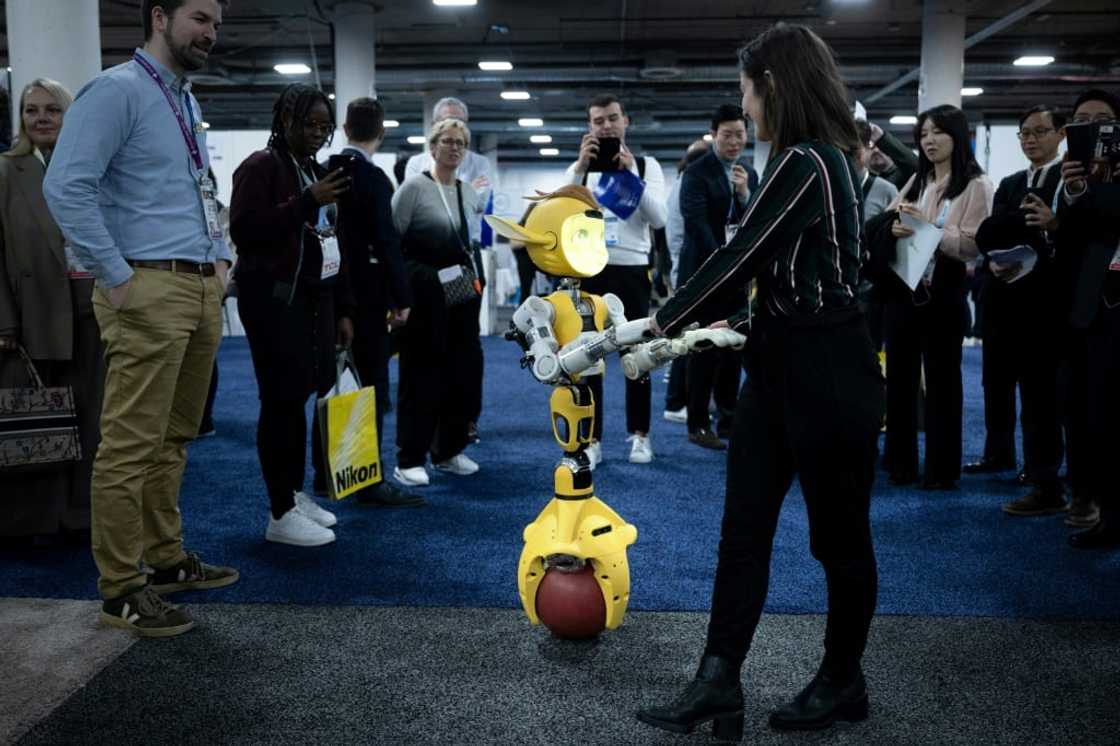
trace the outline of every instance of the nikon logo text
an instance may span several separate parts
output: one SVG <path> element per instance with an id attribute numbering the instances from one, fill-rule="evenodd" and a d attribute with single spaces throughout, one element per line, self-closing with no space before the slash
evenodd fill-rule
<path id="1" fill-rule="evenodd" d="M 335 473 L 336 493 L 340 493 L 354 486 L 365 482 L 378 476 L 379 465 L 375 462 L 365 466 L 357 467 L 349 466 Z"/>

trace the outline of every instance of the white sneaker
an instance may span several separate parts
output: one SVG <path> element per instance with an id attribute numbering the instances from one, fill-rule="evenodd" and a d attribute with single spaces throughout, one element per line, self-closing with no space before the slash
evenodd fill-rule
<path id="1" fill-rule="evenodd" d="M 649 437 L 633 434 L 626 439 L 632 443 L 629 458 L 629 462 L 642 464 L 651 462 L 653 458 L 653 453 Z"/>
<path id="2" fill-rule="evenodd" d="M 589 460 L 591 470 L 593 471 L 603 460 L 601 444 L 599 440 L 593 440 L 587 447 L 585 452 Z"/>
<path id="3" fill-rule="evenodd" d="M 279 519 L 270 517 L 265 537 L 267 541 L 305 547 L 321 546 L 335 541 L 335 533 L 328 528 L 321 526 L 302 512 L 298 507 L 290 510 Z"/>
<path id="4" fill-rule="evenodd" d="M 313 498 L 301 491 L 294 492 L 296 509 L 321 526 L 327 528 L 331 528 L 337 524 L 337 519 L 334 514 L 320 507 Z"/>
<path id="5" fill-rule="evenodd" d="M 396 480 L 403 485 L 412 487 L 421 486 L 428 486 L 430 482 L 429 476 L 424 466 L 417 466 L 403 469 L 395 466 L 393 475 Z"/>
<path id="6" fill-rule="evenodd" d="M 450 459 L 439 463 L 434 464 L 435 468 L 443 471 L 463 476 L 472 475 L 479 471 L 479 465 L 463 453 L 460 453 Z"/>
<path id="7" fill-rule="evenodd" d="M 677 410 L 664 410 L 663 417 L 666 421 L 683 424 L 687 424 L 687 405 Z"/>

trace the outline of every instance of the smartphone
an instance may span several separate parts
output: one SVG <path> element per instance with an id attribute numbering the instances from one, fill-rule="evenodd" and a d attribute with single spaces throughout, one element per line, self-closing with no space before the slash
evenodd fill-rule
<path id="1" fill-rule="evenodd" d="M 591 162 L 588 170 L 591 172 L 605 172 L 616 171 L 620 169 L 616 156 L 620 153 L 621 141 L 617 138 L 598 138 L 598 151 L 597 155 Z"/>
<path id="2" fill-rule="evenodd" d="M 332 172 L 342 167 L 344 175 L 352 179 L 359 165 L 359 158 L 352 155 L 336 154 L 329 157 L 327 167 L 328 173 Z"/>

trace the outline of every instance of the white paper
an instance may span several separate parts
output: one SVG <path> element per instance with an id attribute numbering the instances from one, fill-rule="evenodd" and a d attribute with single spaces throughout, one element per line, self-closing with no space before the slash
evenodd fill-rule
<path id="1" fill-rule="evenodd" d="M 911 290 L 915 290 L 941 241 L 944 231 L 929 222 L 905 213 L 900 213 L 900 222 L 915 231 L 913 235 L 897 239 L 895 259 L 890 263 L 890 267 Z"/>
<path id="2" fill-rule="evenodd" d="M 1004 282 L 1013 283 L 1025 276 L 1035 267 L 1038 257 L 1037 252 L 1028 245 L 1021 245 L 1009 249 L 992 251 L 987 254 L 989 261 L 1002 265 L 1009 265 L 1021 262 L 1021 269 L 1012 277 L 1007 279 L 1001 278 Z"/>
<path id="3" fill-rule="evenodd" d="M 854 108 L 854 118 L 857 119 L 867 121 L 867 113 L 864 105 L 860 102 L 856 100 Z"/>
<path id="4" fill-rule="evenodd" d="M 445 284 L 454 280 L 463 274 L 463 270 L 461 265 L 456 264 L 438 270 L 437 274 L 440 282 Z"/>

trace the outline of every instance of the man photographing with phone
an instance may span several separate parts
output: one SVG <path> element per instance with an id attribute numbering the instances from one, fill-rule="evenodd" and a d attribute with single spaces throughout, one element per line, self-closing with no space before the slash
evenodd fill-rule
<path id="1" fill-rule="evenodd" d="M 615 293 L 623 303 L 628 320 L 648 316 L 651 285 L 649 272 L 650 230 L 665 227 L 667 217 L 662 169 L 655 159 L 649 156 L 635 157 L 625 143 L 629 121 L 622 104 L 614 95 L 595 96 L 587 105 L 589 132 L 582 139 L 579 157 L 566 171 L 567 184 L 586 184 L 604 206 L 605 230 L 609 258 L 607 267 L 597 276 L 583 281 L 582 289 L 595 294 Z M 626 380 L 627 429 L 631 446 L 629 460 L 633 463 L 648 463 L 654 458 L 649 437 L 651 402 L 651 384 L 648 375 L 637 381 Z M 603 426 L 601 376 L 590 379 L 596 408 L 594 440 L 588 451 L 593 469 L 602 459 L 600 440 Z"/>

